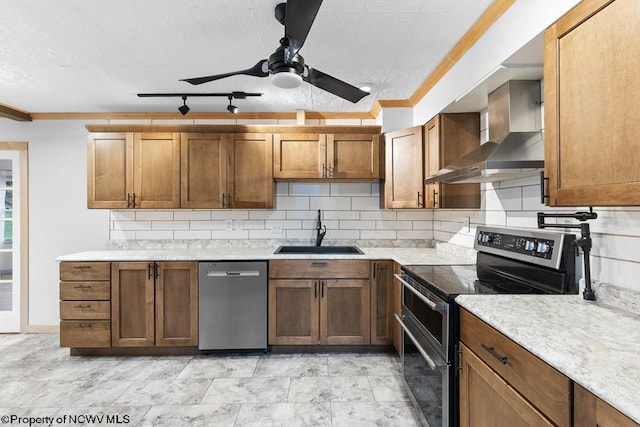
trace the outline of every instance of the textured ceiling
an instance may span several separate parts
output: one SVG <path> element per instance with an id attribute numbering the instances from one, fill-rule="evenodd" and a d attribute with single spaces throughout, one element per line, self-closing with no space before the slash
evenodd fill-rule
<path id="1" fill-rule="evenodd" d="M 272 17 L 277 0 L 0 0 L 0 102 L 29 112 L 174 112 L 181 102 L 178 98 L 137 98 L 138 92 L 218 92 L 241 91 L 265 93 L 263 97 L 234 101 L 242 111 L 287 112 L 299 110 L 326 112 L 367 112 L 380 99 L 408 99 L 490 4 L 490 0 L 325 0 L 300 53 L 308 65 L 353 84 L 369 83 L 373 88 L 373 93 L 355 105 L 305 83 L 297 89 L 280 89 L 272 86 L 268 78 L 236 76 L 194 87 L 178 79 L 221 73 L 248 68 L 275 51 L 284 28 Z M 224 112 L 228 101 L 223 98 L 194 98 L 187 101 L 193 112 Z"/>

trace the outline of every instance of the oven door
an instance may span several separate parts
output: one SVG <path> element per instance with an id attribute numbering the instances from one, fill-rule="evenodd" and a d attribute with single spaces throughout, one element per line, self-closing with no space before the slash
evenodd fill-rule
<path id="1" fill-rule="evenodd" d="M 453 355 L 450 354 L 449 343 L 450 336 L 449 323 L 450 305 L 445 301 L 431 292 L 422 285 L 406 274 L 398 275 L 393 276 L 403 285 L 402 292 L 402 304 L 403 314 L 409 316 L 426 331 L 426 338 L 445 361 L 450 361 Z"/>
<path id="2" fill-rule="evenodd" d="M 425 338 L 423 329 L 405 314 L 395 316 L 403 330 L 402 359 L 402 366 L 403 378 L 411 393 L 412 400 L 420 412 L 423 424 L 431 427 L 440 426 L 451 426 L 453 422 L 453 403 L 451 399 L 452 383 L 452 367 L 446 363 Z"/>

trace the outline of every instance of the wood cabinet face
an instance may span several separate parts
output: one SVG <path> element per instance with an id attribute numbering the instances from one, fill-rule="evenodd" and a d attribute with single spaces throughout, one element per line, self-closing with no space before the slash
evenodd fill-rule
<path id="1" fill-rule="evenodd" d="M 181 198 L 180 207 L 185 208 L 207 208 L 211 209 L 222 208 L 223 202 L 223 195 L 226 191 L 227 158 L 225 134 L 183 133 L 181 137 Z"/>
<path id="2" fill-rule="evenodd" d="M 393 279 L 393 314 L 398 314 L 399 316 L 402 312 L 402 286 L 399 281 Z M 393 318 L 392 323 L 393 321 L 393 346 L 400 357 L 402 354 L 402 330 L 400 324 Z M 401 274 L 401 268 L 400 264 L 393 262 L 393 274 Z"/>
<path id="3" fill-rule="evenodd" d="M 369 315 L 369 280 L 338 279 L 334 280 L 320 280 L 320 344 L 369 344 L 370 340 Z"/>
<path id="4" fill-rule="evenodd" d="M 98 133 L 90 134 L 87 148 L 88 208 L 127 208 L 128 193 L 132 192 L 133 172 L 132 166 L 133 158 L 133 136 L 129 133 Z"/>
<path id="5" fill-rule="evenodd" d="M 640 3 L 634 0 L 584 0 L 546 30 L 544 50 L 545 106 L 545 173 L 548 179 L 549 206 L 611 206 L 640 205 L 640 111 L 637 107 L 640 102 L 640 93 L 634 89 L 640 87 L 640 39 L 637 35 L 637 23 L 640 19 Z"/>
<path id="6" fill-rule="evenodd" d="M 460 426 L 465 427 L 485 427 L 502 425 L 507 426 L 550 426 L 555 425 L 536 409 L 470 350 L 464 344 L 460 344 L 461 353 L 460 390 Z"/>
<path id="7" fill-rule="evenodd" d="M 134 137 L 134 192 L 137 196 L 136 207 L 143 208 L 178 208 L 180 201 L 180 134 L 168 133 L 136 133 Z"/>
<path id="8" fill-rule="evenodd" d="M 272 279 L 269 282 L 269 344 L 279 345 L 277 344 L 288 345 L 299 344 L 304 345 L 317 344 L 318 338 L 318 280 Z"/>
<path id="9" fill-rule="evenodd" d="M 638 424 L 578 384 L 574 384 L 574 425 L 584 427 L 638 427 Z"/>
<path id="10" fill-rule="evenodd" d="M 380 152 L 379 135 L 363 134 L 331 134 L 327 136 L 327 163 L 330 168 L 330 178 L 339 179 L 380 179 Z"/>
<path id="11" fill-rule="evenodd" d="M 117 262 L 112 264 L 112 288 L 111 292 L 112 298 L 112 346 L 117 347 L 153 347 L 155 340 L 154 292 L 153 263 L 141 262 Z"/>
<path id="12" fill-rule="evenodd" d="M 228 189 L 231 208 L 260 208 L 267 209 L 273 207 L 273 153 L 272 136 L 268 134 L 230 134 L 229 138 L 228 153 Z"/>
<path id="13" fill-rule="evenodd" d="M 385 184 L 384 193 L 385 208 L 415 208 L 422 207 L 423 198 L 423 133 L 422 126 L 385 133 Z"/>
<path id="14" fill-rule="evenodd" d="M 326 166 L 326 134 L 293 134 L 274 134 L 274 150 L 273 175 L 276 179 L 280 178 L 317 179 L 324 177 L 324 169 Z"/>
<path id="15" fill-rule="evenodd" d="M 155 346 L 196 346 L 198 342 L 198 291 L 197 262 L 157 262 L 157 278 L 155 282 L 155 311 L 156 315 L 155 334 Z"/>
<path id="16" fill-rule="evenodd" d="M 371 295 L 371 344 L 387 345 L 392 343 L 393 327 L 395 321 L 393 316 L 394 310 L 393 283 L 393 261 L 376 261 L 372 263 L 372 278 L 370 291 Z"/>

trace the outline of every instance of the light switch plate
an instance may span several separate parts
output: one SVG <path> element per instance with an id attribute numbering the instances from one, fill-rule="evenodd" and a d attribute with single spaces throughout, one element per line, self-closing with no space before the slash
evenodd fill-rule
<path id="1" fill-rule="evenodd" d="M 233 221 L 232 219 L 229 219 L 225 220 L 225 230 L 228 231 L 232 231 L 233 229 Z"/>

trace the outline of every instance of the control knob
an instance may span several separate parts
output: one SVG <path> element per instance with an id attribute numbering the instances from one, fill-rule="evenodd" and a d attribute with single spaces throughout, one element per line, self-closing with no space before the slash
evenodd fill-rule
<path id="1" fill-rule="evenodd" d="M 534 250 L 536 247 L 536 246 L 533 241 L 531 241 L 527 240 L 525 243 L 525 250 L 530 251 Z"/>
<path id="2" fill-rule="evenodd" d="M 537 248 L 537 252 L 540 253 L 548 253 L 550 249 L 550 246 L 546 243 L 542 242 L 538 242 Z"/>

